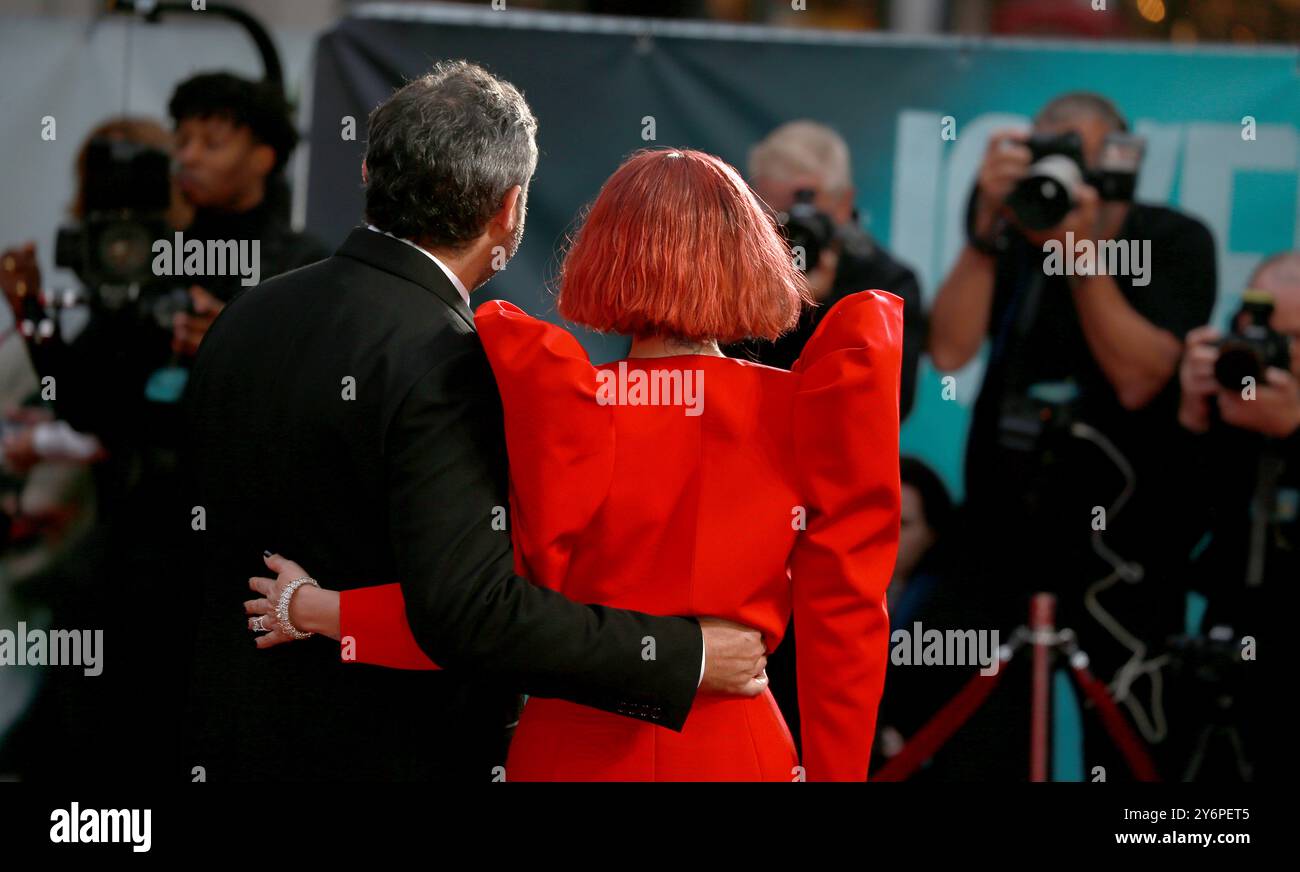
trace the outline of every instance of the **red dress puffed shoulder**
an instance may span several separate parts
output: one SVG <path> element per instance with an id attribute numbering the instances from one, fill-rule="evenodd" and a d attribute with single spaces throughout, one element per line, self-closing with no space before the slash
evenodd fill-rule
<path id="1" fill-rule="evenodd" d="M 501 392 L 510 462 L 511 530 L 520 574 L 579 601 L 662 614 L 722 617 L 761 630 L 770 651 L 776 649 L 792 612 L 800 641 L 798 676 L 804 751 L 802 765 L 770 692 L 751 700 L 700 694 L 681 733 L 559 700 L 530 697 L 514 737 L 507 766 L 507 780 L 865 780 L 887 659 L 888 631 L 885 592 L 896 554 L 899 521 L 898 402 L 902 333 L 902 300 L 883 291 L 865 291 L 842 299 L 826 314 L 791 372 L 707 354 L 633 359 L 593 367 L 574 336 L 501 300 L 484 303 L 475 320 Z M 398 584 L 342 592 L 341 627 L 359 661 L 401 668 L 435 668 L 410 636 Z M 636 384 L 662 386 L 654 402 L 637 402 Z"/>

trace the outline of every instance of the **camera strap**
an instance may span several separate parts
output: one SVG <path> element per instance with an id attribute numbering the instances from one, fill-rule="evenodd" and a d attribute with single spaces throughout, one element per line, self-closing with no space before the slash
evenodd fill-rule
<path id="1" fill-rule="evenodd" d="M 1024 377 L 1024 367 L 1016 366 L 1013 356 L 1024 347 L 1026 339 L 1032 331 L 1037 317 L 1046 279 L 1041 269 L 1018 270 L 1012 297 L 1002 315 L 1001 322 L 993 343 L 993 355 L 1003 363 L 1004 369 L 1003 380 L 1005 389 L 1015 390 L 1029 387 L 1031 379 Z"/>

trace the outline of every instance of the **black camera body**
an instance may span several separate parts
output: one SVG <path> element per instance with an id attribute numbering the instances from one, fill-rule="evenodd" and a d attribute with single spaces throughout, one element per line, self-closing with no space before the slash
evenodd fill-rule
<path id="1" fill-rule="evenodd" d="M 1057 135 L 1034 134 L 1025 142 L 1032 155 L 1028 173 L 1013 189 L 1005 202 L 1022 227 L 1037 230 L 1046 229 L 1057 225 L 1075 205 L 1073 191 L 1084 179 L 1084 162 L 1081 137 L 1073 131 Z"/>
<path id="2" fill-rule="evenodd" d="M 85 289 L 65 292 L 50 302 L 64 308 L 89 304 L 92 309 L 123 319 L 144 322 L 149 329 L 159 328 L 170 332 L 173 314 L 190 309 L 188 291 L 172 277 L 160 278 L 153 271 L 155 241 L 170 237 L 173 231 L 167 216 L 172 196 L 169 156 L 163 151 L 147 145 L 99 137 L 87 145 L 83 184 L 83 217 L 78 224 L 59 228 L 56 244 L 55 265 L 74 271 Z"/>
<path id="3" fill-rule="evenodd" d="M 1145 146 L 1144 139 L 1121 132 L 1114 132 L 1108 135 L 1103 145 L 1097 168 L 1088 170 L 1083 154 L 1082 139 L 1076 131 L 1056 134 L 1034 133 L 1025 143 L 1031 153 L 1031 165 L 1028 172 L 1007 197 L 1006 204 L 1022 228 L 1041 231 L 1056 226 L 1075 207 L 1074 188 L 1081 183 L 1086 183 L 1097 189 L 1101 200 L 1127 202 L 1132 200 L 1136 186 L 1136 177 Z"/>
<path id="4" fill-rule="evenodd" d="M 1270 322 L 1275 302 L 1270 294 L 1256 290 L 1247 290 L 1243 296 L 1241 308 L 1233 319 L 1233 330 L 1218 343 L 1219 354 L 1215 364 L 1215 377 L 1223 387 L 1229 390 L 1240 390 L 1248 377 L 1258 384 L 1263 378 L 1264 372 L 1269 366 L 1288 371 L 1291 365 L 1291 338 L 1271 328 Z"/>
<path id="5" fill-rule="evenodd" d="M 792 251 L 803 251 L 805 271 L 815 268 L 820 260 L 823 250 L 831 244 L 836 236 L 836 227 L 832 219 L 814 206 L 815 191 L 811 189 L 801 189 L 795 193 L 795 200 L 788 210 L 778 213 L 777 222 L 782 229 Z"/>
<path id="6" fill-rule="evenodd" d="M 95 139 L 87 147 L 83 189 L 83 217 L 78 225 L 60 228 L 57 239 L 55 261 L 56 265 L 73 270 L 87 287 L 144 285 L 157 282 L 152 270 L 152 248 L 154 241 L 171 233 L 165 216 L 171 203 L 170 160 L 166 152 L 140 144 L 108 139 Z"/>

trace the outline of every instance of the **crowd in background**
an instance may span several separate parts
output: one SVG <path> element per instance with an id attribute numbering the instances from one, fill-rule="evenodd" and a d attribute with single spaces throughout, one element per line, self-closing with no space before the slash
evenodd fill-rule
<path id="1" fill-rule="evenodd" d="M 792 334 L 774 343 L 743 343 L 729 353 L 788 368 L 835 300 L 866 287 L 892 291 L 906 302 L 902 416 L 912 408 L 922 354 L 943 372 L 958 371 L 988 343 L 988 358 L 966 449 L 964 500 L 956 506 L 938 476 L 918 459 L 902 457 L 903 530 L 889 601 L 893 627 L 996 627 L 1008 635 L 1024 621 L 1031 592 L 1056 593 L 1059 625 L 1069 627 L 1147 745 L 1164 779 L 1252 779 L 1264 757 L 1257 741 L 1258 677 L 1241 653 L 1282 584 L 1295 578 L 1300 437 L 1300 358 L 1300 253 L 1281 252 L 1257 265 L 1247 289 L 1217 289 L 1214 240 L 1203 223 L 1164 204 L 1143 203 L 1094 188 L 1105 145 L 1128 128 L 1120 109 L 1103 95 L 1072 92 L 1044 105 L 1031 130 L 1006 130 L 992 136 L 969 203 L 966 242 L 926 312 L 916 276 L 863 229 L 856 215 L 849 150 L 837 132 L 811 120 L 793 120 L 754 145 L 746 171 L 752 187 L 777 219 L 815 246 L 806 270 L 815 299 Z M 2 451 L 11 494 L 43 463 L 87 468 L 94 485 L 73 509 L 33 510 L 9 498 L 3 530 L 10 553 L 56 544 L 54 559 L 24 585 L 19 598 L 54 626 L 101 626 L 134 648 L 117 656 L 139 667 L 96 684 L 50 674 L 0 745 L 0 772 L 36 778 L 64 768 L 140 771 L 167 736 L 184 692 L 184 659 L 151 656 L 151 637 L 166 630 L 167 614 L 140 613 L 189 516 L 176 503 L 181 402 L 188 367 L 209 325 L 239 287 L 229 276 L 201 276 L 124 295 L 84 259 L 85 293 L 73 306 L 45 296 L 34 243 L 5 243 L 0 278 L 16 324 L 4 341 L 22 344 L 38 379 L 23 405 L 8 412 Z M 132 156 L 161 152 L 173 170 L 152 218 L 195 239 L 260 239 L 263 279 L 329 255 L 324 245 L 289 227 L 284 165 L 297 140 L 287 102 L 275 87 L 223 73 L 197 75 L 176 87 L 167 124 L 144 118 L 109 118 L 88 137 L 76 168 L 78 192 L 69 217 L 86 233 L 99 232 L 94 178 L 107 147 Z M 924 779 L 1018 780 L 1024 777 L 1028 727 L 1025 675 L 1012 679 L 924 769 Z M 966 682 L 969 670 L 891 667 L 875 749 L 883 765 Z M 1007 202 L 1038 159 L 1035 142 L 1068 134 L 1077 137 L 1084 172 L 1060 221 L 1032 228 Z M 1123 275 L 1060 276 L 1045 268 L 1044 244 L 1070 238 L 1150 244 L 1150 281 Z M 768 664 L 774 692 L 797 738 L 796 641 L 792 631 Z M 1127 767 L 1085 706 L 1083 758 L 1123 779 Z M 1218 293 L 1251 291 L 1228 336 L 1207 326 Z M 1229 346 L 1258 364 L 1251 391 L 1225 379 L 1219 360 Z M 112 701 L 147 699 L 148 719 Z M 1206 607 L 1189 621 L 1189 596 Z M 77 748 L 71 756 L 42 753 L 49 747 Z"/>

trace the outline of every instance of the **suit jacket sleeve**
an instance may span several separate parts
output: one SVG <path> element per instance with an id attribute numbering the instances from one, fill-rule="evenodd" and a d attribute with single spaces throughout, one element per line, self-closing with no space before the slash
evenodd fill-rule
<path id="1" fill-rule="evenodd" d="M 507 466 L 500 401 L 488 361 L 476 334 L 447 336 L 442 359 L 418 379 L 397 407 L 386 434 L 385 457 L 392 541 L 410 630 L 422 651 L 442 668 L 484 674 L 532 695 L 559 698 L 681 730 L 697 689 L 703 641 L 695 618 L 657 616 L 572 602 L 515 574 L 510 538 L 498 521 L 508 514 Z"/>

